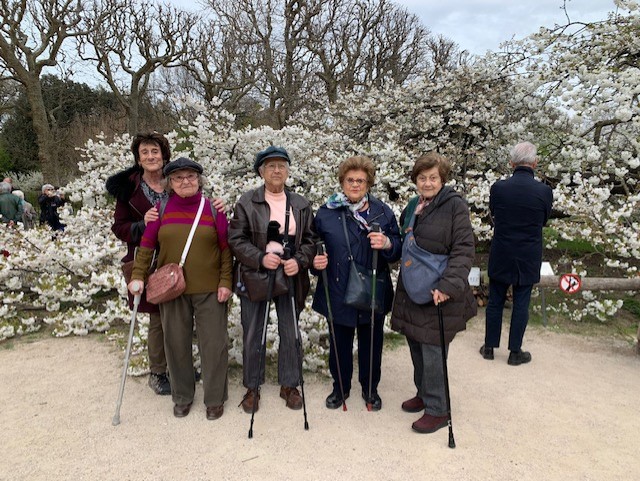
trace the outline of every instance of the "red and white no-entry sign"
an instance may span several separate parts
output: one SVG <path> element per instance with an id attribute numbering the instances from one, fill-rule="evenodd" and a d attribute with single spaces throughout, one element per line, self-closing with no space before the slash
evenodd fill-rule
<path id="1" fill-rule="evenodd" d="M 581 279 L 577 274 L 569 273 L 563 275 L 560 277 L 559 286 L 561 290 L 569 294 L 573 294 L 578 292 L 581 287 Z"/>

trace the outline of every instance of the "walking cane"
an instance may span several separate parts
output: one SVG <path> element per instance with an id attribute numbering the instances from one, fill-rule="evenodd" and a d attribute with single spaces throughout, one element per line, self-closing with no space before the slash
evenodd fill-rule
<path id="1" fill-rule="evenodd" d="M 130 322 L 130 327 L 128 340 L 125 355 L 125 360 L 121 378 L 120 388 L 115 411 L 112 421 L 112 425 L 116 426 L 120 424 L 120 412 L 124 391 L 130 355 L 137 313 L 141 298 L 141 293 L 134 295 L 132 315 Z M 141 283 L 138 283 L 138 289 L 139 287 Z"/>
<path id="2" fill-rule="evenodd" d="M 449 435 L 448 448 L 456 448 L 455 443 L 452 426 L 450 393 L 448 377 L 447 356 L 445 348 L 444 331 L 444 324 L 441 303 L 437 303 L 437 311 L 439 322 L 440 339 L 441 343 L 442 361 L 445 386 L 446 404 L 447 408 L 448 424 Z"/>
<path id="3" fill-rule="evenodd" d="M 372 266 L 372 279 L 371 312 L 371 326 L 369 362 L 369 384 L 368 395 L 367 410 L 372 412 L 372 406 L 373 402 L 372 395 L 373 361 L 374 339 L 374 323 L 375 309 L 376 293 L 377 275 L 378 253 L 378 249 L 373 249 Z M 381 230 L 380 225 L 375 222 L 371 224 L 371 232 L 380 232 Z"/>
<path id="4" fill-rule="evenodd" d="M 344 391 L 341 373 L 336 337 L 334 329 L 333 317 L 328 286 L 328 276 L 325 268 L 322 271 L 322 277 L 326 300 L 327 303 L 328 317 L 332 342 L 334 348 L 340 392 L 342 397 L 342 401 L 343 411 L 347 411 Z M 324 242 L 321 241 L 316 244 L 318 255 L 326 255 L 326 247 Z"/>
<path id="5" fill-rule="evenodd" d="M 254 392 L 254 396 L 251 415 L 250 428 L 248 434 L 250 440 L 253 436 L 253 431 L 254 417 L 258 400 L 260 387 L 260 380 L 263 361 L 263 356 L 266 356 L 266 344 L 267 328 L 270 309 L 275 278 L 275 270 L 269 270 L 268 275 L 267 302 L 263 324 L 262 338 L 259 350 L 259 361 L 258 370 Z"/>
<path id="6" fill-rule="evenodd" d="M 304 425 L 305 430 L 309 430 L 309 425 L 307 419 L 306 403 L 304 387 L 303 370 L 303 359 L 301 337 L 298 324 L 298 320 L 295 297 L 294 281 L 293 277 L 287 277 L 288 283 L 289 296 L 290 298 L 296 338 L 296 348 L 298 357 L 299 371 L 299 380 L 303 407 Z M 291 257 L 291 253 L 290 248 L 286 247 L 284 250 L 284 259 L 286 260 Z"/>

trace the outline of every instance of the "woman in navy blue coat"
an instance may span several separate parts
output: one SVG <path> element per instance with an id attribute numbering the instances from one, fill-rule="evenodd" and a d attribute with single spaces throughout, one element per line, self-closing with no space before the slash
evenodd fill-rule
<path id="1" fill-rule="evenodd" d="M 315 275 L 326 268 L 329 282 L 329 292 L 337 349 L 330 343 L 329 367 L 333 378 L 333 390 L 326 400 L 326 406 L 331 409 L 339 408 L 343 401 L 339 383 L 336 353 L 339 361 L 345 399 L 349 397 L 353 368 L 353 356 L 352 349 L 355 331 L 358 335 L 358 354 L 359 380 L 365 402 L 369 402 L 374 410 L 380 410 L 382 402 L 376 388 L 380 382 L 384 316 L 391 310 L 393 299 L 393 289 L 388 265 L 400 259 L 402 244 L 396 219 L 390 207 L 370 194 L 369 190 L 375 182 L 375 167 L 371 159 L 363 156 L 347 158 L 340 166 L 338 176 L 342 191 L 333 195 L 318 211 L 315 218 L 316 232 L 326 245 L 328 255 L 317 255 L 314 260 Z M 374 313 L 371 399 L 369 399 L 369 378 L 371 345 L 371 310 L 359 310 L 344 304 L 344 300 L 350 268 L 349 251 L 342 222 L 343 215 L 345 219 L 351 252 L 356 263 L 371 269 L 374 249 L 379 250 L 377 275 L 386 281 L 384 292 L 376 292 L 383 300 L 383 309 Z M 328 316 L 327 301 L 322 278 L 319 279 L 313 302 L 313 309 L 323 315 Z M 382 230 L 378 233 L 370 231 L 372 223 L 378 223 Z"/>

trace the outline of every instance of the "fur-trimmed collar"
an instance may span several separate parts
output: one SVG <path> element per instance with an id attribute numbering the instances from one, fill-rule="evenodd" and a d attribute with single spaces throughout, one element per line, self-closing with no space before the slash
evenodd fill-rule
<path id="1" fill-rule="evenodd" d="M 124 201 L 128 201 L 140 181 L 140 175 L 139 177 L 140 170 L 136 165 L 125 170 L 113 175 L 106 180 L 106 188 L 107 192 L 117 199 Z"/>

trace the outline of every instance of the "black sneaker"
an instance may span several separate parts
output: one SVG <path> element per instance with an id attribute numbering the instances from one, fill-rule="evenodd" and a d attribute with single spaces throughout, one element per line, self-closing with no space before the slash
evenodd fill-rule
<path id="1" fill-rule="evenodd" d="M 150 373 L 148 383 L 149 387 L 158 395 L 167 395 L 171 394 L 171 388 L 169 380 L 166 373 Z"/>
<path id="2" fill-rule="evenodd" d="M 487 347 L 483 344 L 480 349 L 480 353 L 484 359 L 489 360 L 493 360 L 494 358 L 494 348 L 492 347 Z"/>
<path id="3" fill-rule="evenodd" d="M 377 392 L 378 391 L 373 391 L 371 397 L 371 399 L 369 399 L 368 392 L 364 390 L 362 392 L 362 397 L 365 402 L 368 405 L 370 402 L 373 411 L 378 411 L 380 410 L 382 406 L 382 402 L 380 397 Z"/>
<path id="4" fill-rule="evenodd" d="M 532 357 L 530 353 L 525 351 L 520 350 L 518 351 L 511 351 L 508 360 L 508 364 L 511 365 L 516 366 L 527 363 L 531 361 Z"/>
<path id="5" fill-rule="evenodd" d="M 336 409 L 340 407 L 343 403 L 343 399 L 341 394 L 339 390 L 337 391 L 334 390 L 326 399 L 326 407 L 330 409 Z M 344 396 L 345 400 L 349 398 L 349 394 L 347 391 Z"/>

